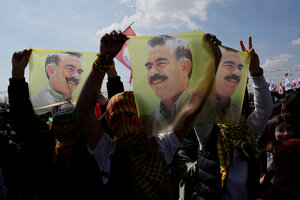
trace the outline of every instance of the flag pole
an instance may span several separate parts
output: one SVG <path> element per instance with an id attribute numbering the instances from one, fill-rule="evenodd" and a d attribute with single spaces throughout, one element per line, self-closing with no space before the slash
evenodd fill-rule
<path id="1" fill-rule="evenodd" d="M 131 25 L 136 21 L 134 21 L 122 32 L 124 33 L 127 29 L 131 27 Z"/>

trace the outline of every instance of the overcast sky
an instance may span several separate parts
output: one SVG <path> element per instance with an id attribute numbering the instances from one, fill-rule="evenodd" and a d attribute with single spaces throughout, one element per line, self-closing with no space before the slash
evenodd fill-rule
<path id="1" fill-rule="evenodd" d="M 114 29 L 123 30 L 134 21 L 132 29 L 139 35 L 175 34 L 199 29 L 204 32 L 213 33 L 221 40 L 223 45 L 239 49 L 239 40 L 243 40 L 247 44 L 248 36 L 251 35 L 253 39 L 253 46 L 260 57 L 261 65 L 265 70 L 276 69 L 287 69 L 294 70 L 300 68 L 300 0 L 294 0 L 106 0 L 76 0 L 0 0 L 0 42 L 1 46 L 0 53 L 0 90 L 7 90 L 8 80 L 11 75 L 11 57 L 14 51 L 30 47 L 35 48 L 98 52 L 101 35 Z M 122 78 L 128 78 L 130 74 L 129 70 L 118 63 L 117 69 Z M 26 76 L 28 82 L 28 69 Z"/>

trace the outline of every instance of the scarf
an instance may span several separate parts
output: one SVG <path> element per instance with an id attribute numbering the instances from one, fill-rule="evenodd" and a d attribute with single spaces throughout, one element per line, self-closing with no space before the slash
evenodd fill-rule
<path id="1" fill-rule="evenodd" d="M 172 186 L 165 159 L 163 154 L 160 150 L 156 138 L 148 138 L 147 134 L 141 127 L 141 121 L 138 117 L 133 92 L 126 92 L 120 93 L 111 98 L 107 106 L 107 113 L 106 118 L 109 125 L 114 132 L 116 145 L 126 153 L 130 160 L 130 165 L 138 194 L 141 194 L 142 199 L 170 199 L 172 194 Z"/>
<path id="2" fill-rule="evenodd" d="M 221 181 L 223 188 L 225 181 L 231 161 L 231 157 L 234 150 L 238 152 L 239 157 L 246 158 L 250 158 L 250 156 L 254 156 L 255 158 L 259 158 L 258 147 L 254 135 L 250 129 L 247 123 L 245 115 L 241 115 L 240 122 L 239 124 L 218 124 L 220 129 L 220 133 L 218 137 L 218 141 L 217 146 L 220 165 Z"/>
<path id="3" fill-rule="evenodd" d="M 49 121 L 49 126 L 50 130 L 54 133 L 56 144 L 54 152 L 54 160 L 56 161 L 59 154 L 61 154 L 65 160 L 68 165 L 70 162 L 72 149 L 79 135 L 79 126 L 75 115 L 72 111 L 71 113 L 62 114 L 58 115 L 54 115 Z"/>

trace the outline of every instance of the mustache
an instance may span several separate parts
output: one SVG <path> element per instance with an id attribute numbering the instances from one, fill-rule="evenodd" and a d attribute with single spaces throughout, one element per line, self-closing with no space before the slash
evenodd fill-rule
<path id="1" fill-rule="evenodd" d="M 168 79 L 166 76 L 157 74 L 154 74 L 154 75 L 150 77 L 150 81 L 149 82 L 151 83 L 158 79 L 164 80 Z"/>
<path id="2" fill-rule="evenodd" d="M 79 84 L 79 80 L 74 77 L 69 77 L 71 78 L 66 78 L 67 82 L 71 82 L 70 81 L 76 84 L 77 86 Z"/>
<path id="3" fill-rule="evenodd" d="M 227 81 L 236 80 L 238 82 L 240 82 L 240 77 L 234 74 L 233 74 L 229 76 L 227 76 L 223 79 L 229 80 Z"/>

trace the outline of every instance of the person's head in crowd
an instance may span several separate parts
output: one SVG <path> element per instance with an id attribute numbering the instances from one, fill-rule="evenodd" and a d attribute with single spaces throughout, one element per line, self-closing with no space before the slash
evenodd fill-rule
<path id="1" fill-rule="evenodd" d="M 191 77 L 193 64 L 192 61 L 192 55 L 189 47 L 183 38 L 174 36 L 163 35 L 154 37 L 148 40 L 148 50 L 147 59 L 145 65 L 148 71 L 147 78 L 149 84 L 155 93 L 157 97 L 161 98 L 162 103 L 170 101 L 174 103 L 181 93 L 188 87 L 189 83 L 189 78 Z"/>
<path id="2" fill-rule="evenodd" d="M 74 139 L 75 137 L 79 132 L 79 127 L 78 122 L 74 113 L 75 112 L 65 111 L 66 112 L 61 111 L 63 112 L 58 112 L 53 114 L 50 118 L 49 123 L 50 121 L 49 126 L 50 130 L 53 131 L 54 134 L 56 139 L 57 140 L 61 142 L 65 142 L 65 141 L 70 139 Z"/>
<path id="3" fill-rule="evenodd" d="M 271 93 L 273 104 L 273 111 L 271 117 L 270 115 L 270 119 L 274 116 L 279 114 L 281 113 L 282 101 L 281 102 L 282 97 L 281 94 L 277 93 L 279 92 L 272 91 Z"/>
<path id="4" fill-rule="evenodd" d="M 300 124 L 300 93 L 296 91 L 293 91 L 285 96 L 282 100 L 282 104 L 281 113 L 282 115 L 286 115 L 290 116 L 295 120 L 297 124 Z"/>
<path id="5" fill-rule="evenodd" d="M 63 96 L 68 99 L 72 96 L 71 95 L 74 90 L 79 84 L 81 80 L 81 75 L 83 71 L 81 62 L 82 54 L 78 53 L 68 52 L 61 52 L 57 53 L 50 53 L 47 57 L 45 63 L 45 69 L 47 77 L 49 80 L 49 85 L 57 92 L 63 95 Z M 66 87 L 62 87 L 62 85 L 64 85 L 67 84 L 68 91 L 64 91 Z"/>
<path id="6" fill-rule="evenodd" d="M 55 138 L 55 144 L 56 142 L 54 153 L 54 159 L 56 160 L 59 156 L 59 154 L 65 157 L 67 163 L 69 164 L 71 156 L 71 152 L 70 150 L 76 142 L 79 137 L 80 133 L 80 129 L 78 121 L 76 116 L 74 112 L 68 107 L 64 108 L 60 108 L 63 110 L 58 111 L 52 115 L 49 119 L 49 123 L 48 124 L 50 131 L 54 134 Z"/>
<path id="7" fill-rule="evenodd" d="M 276 115 L 271 119 L 268 127 L 267 138 L 266 149 L 267 151 L 271 151 L 284 142 L 292 138 L 294 138 L 295 124 L 295 123 L 292 118 L 288 117 L 289 116 Z"/>
<path id="8" fill-rule="evenodd" d="M 109 102 L 107 106 L 106 114 L 105 116 L 108 123 L 113 132 L 116 133 L 120 132 L 123 128 L 126 129 L 127 127 L 125 126 L 131 127 L 132 132 L 133 131 L 138 129 L 138 123 L 137 110 L 134 99 L 133 92 L 131 91 L 125 91 L 127 92 L 120 93 L 112 97 Z M 130 128 L 127 129 L 130 130 Z"/>
<path id="9" fill-rule="evenodd" d="M 300 157 L 300 139 L 291 139 L 286 142 L 278 147 L 277 152 L 276 150 L 274 158 L 275 166 L 275 173 L 276 179 L 274 183 L 262 194 L 258 200 L 280 200 L 284 199 L 295 200 L 300 200 L 300 194 L 299 190 L 300 184 L 300 161 L 299 163 Z"/>
<path id="10" fill-rule="evenodd" d="M 150 136 L 152 128 L 151 123 L 147 124 L 146 121 L 138 117 L 137 107 L 136 106 L 133 91 L 124 91 L 126 92 L 119 93 L 112 97 L 108 102 L 105 117 L 108 124 L 114 134 L 116 140 L 120 137 L 120 134 L 128 134 L 133 135 L 137 138 L 145 135 Z"/>
<path id="11" fill-rule="evenodd" d="M 240 56 L 236 50 L 226 47 L 221 47 L 222 56 L 219 65 L 216 75 L 216 91 L 217 95 L 220 99 L 225 101 L 226 100 L 230 99 L 233 94 L 238 86 L 242 78 L 242 76 L 243 64 Z"/>
<path id="12" fill-rule="evenodd" d="M 295 90 L 293 89 L 288 89 L 288 90 L 284 92 L 284 96 L 286 96 L 290 94 L 295 92 Z"/>

